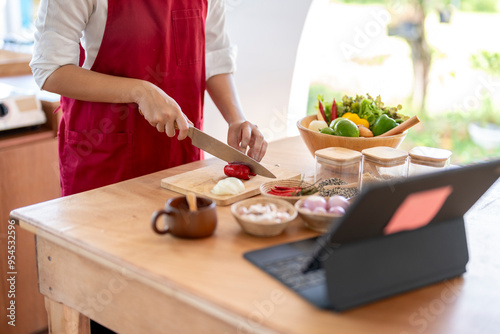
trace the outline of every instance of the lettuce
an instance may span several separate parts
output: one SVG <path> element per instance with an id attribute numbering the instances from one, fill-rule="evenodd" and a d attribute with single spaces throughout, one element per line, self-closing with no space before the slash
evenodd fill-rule
<path id="1" fill-rule="evenodd" d="M 363 118 L 367 120 L 371 126 L 379 116 L 383 113 L 384 113 L 383 110 L 378 107 L 373 100 L 371 100 L 364 98 L 359 105 L 359 111 L 357 112 L 360 118 Z"/>
<path id="2" fill-rule="evenodd" d="M 337 107 L 337 116 L 340 117 L 347 112 L 356 113 L 359 117 L 367 120 L 371 127 L 379 116 L 386 114 L 398 122 L 401 122 L 409 118 L 409 117 L 400 113 L 402 106 L 390 107 L 385 106 L 381 99 L 380 95 L 374 98 L 368 94 L 364 95 L 356 95 L 354 98 L 350 96 L 346 95 L 343 96 L 341 101 L 336 101 Z M 325 101 L 323 95 L 318 95 L 318 99 L 322 102 L 327 119 L 327 123 L 330 123 L 331 118 L 332 100 L 328 101 Z M 318 107 L 316 103 L 316 110 Z"/>

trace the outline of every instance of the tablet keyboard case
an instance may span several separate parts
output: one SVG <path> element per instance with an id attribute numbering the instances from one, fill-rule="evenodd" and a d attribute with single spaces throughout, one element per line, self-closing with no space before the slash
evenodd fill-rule
<path id="1" fill-rule="evenodd" d="M 464 273 L 469 258 L 463 217 L 452 220 L 431 224 L 419 229 L 382 236 L 344 244 L 329 250 L 329 254 L 323 252 L 319 258 L 326 272 L 329 299 L 334 310 L 341 311 L 373 301 L 458 276 Z"/>

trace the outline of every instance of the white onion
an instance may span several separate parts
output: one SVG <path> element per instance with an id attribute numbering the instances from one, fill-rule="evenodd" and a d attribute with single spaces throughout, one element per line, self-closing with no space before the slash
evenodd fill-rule
<path id="1" fill-rule="evenodd" d="M 327 207 L 328 209 L 333 208 L 339 206 L 343 208 L 345 210 L 344 211 L 348 209 L 349 204 L 348 200 L 343 196 L 338 195 L 334 195 L 328 199 Z"/>
<path id="2" fill-rule="evenodd" d="M 308 129 L 313 131 L 318 132 L 323 128 L 329 127 L 328 126 L 328 125 L 325 121 L 319 120 L 314 120 L 309 124 Z"/>
<path id="3" fill-rule="evenodd" d="M 321 207 L 326 210 L 327 206 L 327 202 L 325 198 L 321 196 L 315 195 L 311 195 L 313 196 L 309 196 L 304 200 L 303 205 L 303 207 L 308 209 L 314 212 L 316 208 Z"/>
<path id="4" fill-rule="evenodd" d="M 237 178 L 233 177 L 230 177 L 223 179 L 218 182 L 211 191 L 213 194 L 218 195 L 235 195 L 244 191 L 245 187 L 241 180 Z"/>
<path id="5" fill-rule="evenodd" d="M 251 206 L 242 211 L 240 207 L 239 213 L 245 212 L 244 216 L 248 219 L 255 222 L 260 222 L 281 223 L 290 219 L 291 217 L 286 208 L 282 207 L 279 207 L 272 203 L 263 204 L 259 203 L 258 204 L 250 205 Z"/>

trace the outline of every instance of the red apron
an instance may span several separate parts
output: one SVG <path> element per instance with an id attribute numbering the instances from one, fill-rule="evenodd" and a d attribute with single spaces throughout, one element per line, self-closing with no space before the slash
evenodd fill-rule
<path id="1" fill-rule="evenodd" d="M 207 10 L 207 0 L 150 0 L 146 1 L 128 0 L 108 0 L 108 15 L 102 43 L 95 61 L 91 70 L 116 76 L 147 80 L 161 88 L 178 103 L 185 114 L 198 128 L 202 128 L 203 117 L 202 112 L 205 87 L 205 22 Z M 157 132 L 156 128 L 151 126 L 138 111 L 136 104 L 103 103 L 86 102 L 62 97 L 61 102 L 63 115 L 59 130 L 60 176 L 63 196 L 92 189 L 200 159 L 201 151 L 191 145 L 190 140 L 179 141 L 175 138 L 168 138 L 166 134 Z"/>

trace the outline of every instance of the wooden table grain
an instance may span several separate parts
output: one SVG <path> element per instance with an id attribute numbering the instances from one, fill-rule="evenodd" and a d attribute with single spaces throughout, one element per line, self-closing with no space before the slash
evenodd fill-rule
<path id="1" fill-rule="evenodd" d="M 400 334 L 423 333 L 492 333 L 500 329 L 500 224 L 500 182 L 496 184 L 466 215 L 466 225 L 469 243 L 470 260 L 465 274 L 461 277 L 405 293 L 341 313 L 319 310 L 242 258 L 244 252 L 276 244 L 312 237 L 316 234 L 305 227 L 298 217 L 280 237 L 258 238 L 243 233 L 232 216 L 228 207 L 217 207 L 218 225 L 213 237 L 199 240 L 187 240 L 153 234 L 149 220 L 154 211 L 161 208 L 168 199 L 179 194 L 160 188 L 160 179 L 212 164 L 217 160 L 205 160 L 181 166 L 91 191 L 14 210 L 11 215 L 26 229 L 36 234 L 40 292 L 45 295 L 51 333 L 89 333 L 89 317 L 120 333 L 393 333 Z M 314 168 L 314 160 L 299 137 L 294 137 L 272 142 L 264 162 L 295 169 L 310 177 Z"/>

